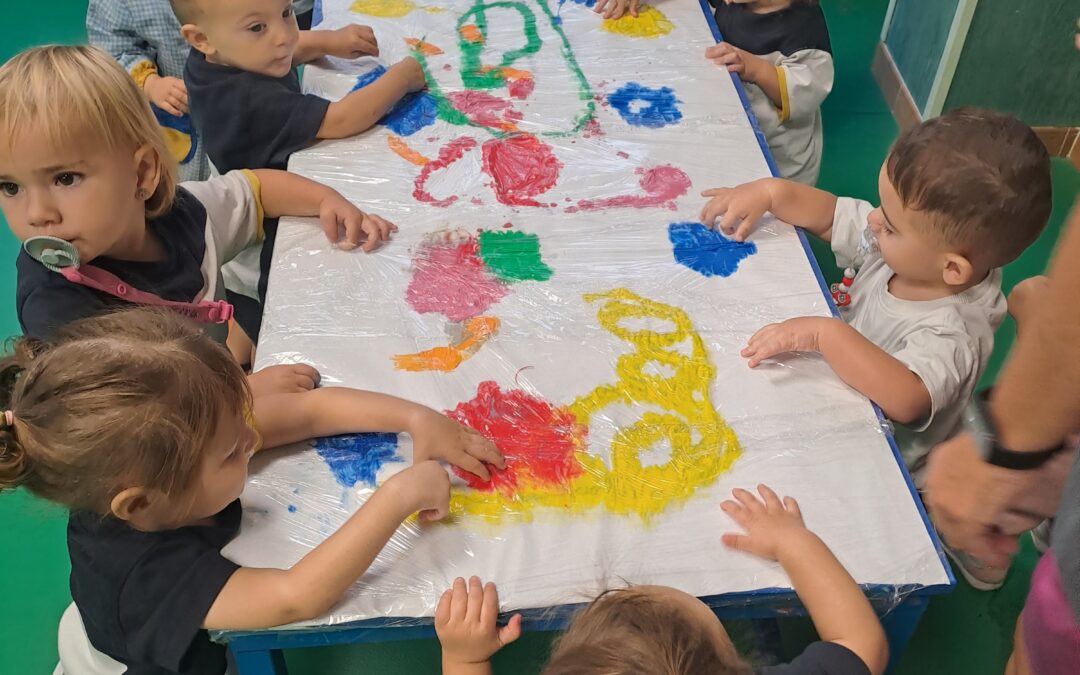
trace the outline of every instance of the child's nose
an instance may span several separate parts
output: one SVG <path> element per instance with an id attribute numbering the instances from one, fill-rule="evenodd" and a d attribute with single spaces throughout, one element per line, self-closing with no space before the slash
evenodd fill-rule
<path id="1" fill-rule="evenodd" d="M 33 227 L 42 227 L 57 224 L 60 219 L 60 215 L 52 199 L 43 191 L 31 191 L 28 197 L 28 203 L 27 216 L 29 224 Z"/>

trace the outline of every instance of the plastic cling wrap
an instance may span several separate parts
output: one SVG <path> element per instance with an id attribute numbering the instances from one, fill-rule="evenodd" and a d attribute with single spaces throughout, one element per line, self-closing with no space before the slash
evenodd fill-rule
<path id="1" fill-rule="evenodd" d="M 323 143 L 293 156 L 290 169 L 338 189 L 361 208 L 393 220 L 401 229 L 386 246 L 371 254 L 333 250 L 312 220 L 281 220 L 257 365 L 304 361 L 320 369 L 325 383 L 387 392 L 427 404 L 488 434 L 508 457 L 509 469 L 484 486 L 455 474 L 451 519 L 429 526 L 408 522 L 322 624 L 374 618 L 424 619 L 456 576 L 475 574 L 498 583 L 503 609 L 540 608 L 585 601 L 603 587 L 629 582 L 673 585 L 701 597 L 791 586 L 778 565 L 722 548 L 720 535 L 736 528 L 717 506 L 733 487 L 765 483 L 800 500 L 809 527 L 821 535 L 859 582 L 907 588 L 948 583 L 947 574 L 873 409 L 815 357 L 794 357 L 750 371 L 738 352 L 758 327 L 794 316 L 831 313 L 796 231 L 769 219 L 742 245 L 698 224 L 704 190 L 770 174 L 732 79 L 702 56 L 714 37 L 698 2 L 670 0 L 643 9 L 639 18 L 607 22 L 576 1 L 324 0 L 319 29 L 366 22 L 376 29 L 381 57 L 308 65 L 304 87 L 333 100 L 371 82 L 398 59 L 418 53 L 429 79 L 428 91 L 405 99 L 372 130 L 352 139 Z M 411 461 L 409 437 L 383 434 L 335 438 L 262 453 L 253 461 L 241 533 L 225 553 L 244 565 L 289 567 L 341 525 L 380 483 Z"/>

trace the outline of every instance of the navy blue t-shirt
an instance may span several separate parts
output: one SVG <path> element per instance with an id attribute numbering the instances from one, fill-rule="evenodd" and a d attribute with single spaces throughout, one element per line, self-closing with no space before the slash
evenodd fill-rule
<path id="1" fill-rule="evenodd" d="M 752 54 L 761 55 L 777 52 L 787 56 L 806 49 L 820 50 L 831 54 L 831 43 L 824 14 L 817 4 L 794 3 L 785 9 L 762 14 L 756 13 L 744 4 L 726 4 L 721 0 L 710 0 L 715 7 L 715 18 L 723 40 Z"/>
<path id="2" fill-rule="evenodd" d="M 202 203 L 183 188 L 178 188 L 175 205 L 165 215 L 147 222 L 149 230 L 161 243 L 165 251 L 164 260 L 153 262 L 137 262 L 98 257 L 92 264 L 111 273 L 138 290 L 155 294 L 168 301 L 191 302 L 198 297 L 205 283 L 201 267 L 206 253 L 206 211 Z M 22 250 L 16 261 L 17 274 L 16 305 L 18 316 L 24 335 L 44 339 L 50 338 L 56 330 L 73 321 L 131 305 L 120 298 L 69 281 L 60 274 L 49 270 Z"/>
<path id="3" fill-rule="evenodd" d="M 856 654 L 844 646 L 831 642 L 813 642 L 797 658 L 787 664 L 762 668 L 761 675 L 871 675 L 869 668 Z"/>
<path id="4" fill-rule="evenodd" d="M 211 606 L 239 566 L 221 555 L 221 549 L 238 533 L 242 511 L 239 499 L 214 516 L 214 524 L 156 532 L 139 532 L 118 519 L 85 512 L 70 513 L 67 535 L 71 566 L 71 594 L 82 618 L 90 643 L 99 651 L 128 666 L 127 675 L 219 675 L 226 670 L 225 646 L 211 642 L 202 626 Z"/>

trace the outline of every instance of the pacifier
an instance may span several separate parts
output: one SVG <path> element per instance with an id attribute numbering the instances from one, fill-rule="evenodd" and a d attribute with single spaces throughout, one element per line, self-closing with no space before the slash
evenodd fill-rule
<path id="1" fill-rule="evenodd" d="M 35 236 L 24 241 L 23 248 L 29 256 L 50 270 L 56 272 L 60 272 L 65 268 L 78 268 L 80 264 L 79 254 L 76 248 L 69 241 L 49 236 Z"/>
<path id="2" fill-rule="evenodd" d="M 868 255 L 875 255 L 881 252 L 877 237 L 873 232 L 871 227 L 868 226 L 862 229 L 862 235 L 859 242 L 858 248 L 859 258 L 862 258 Z"/>

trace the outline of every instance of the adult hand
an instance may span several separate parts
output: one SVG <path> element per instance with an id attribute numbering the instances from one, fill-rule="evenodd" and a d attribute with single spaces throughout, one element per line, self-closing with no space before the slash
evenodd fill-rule
<path id="1" fill-rule="evenodd" d="M 156 74 L 152 74 L 145 79 L 143 86 L 144 92 L 150 101 L 159 108 L 179 118 L 188 112 L 188 99 L 186 87 L 182 80 L 172 77 L 163 77 Z"/>
<path id="2" fill-rule="evenodd" d="M 925 496 L 935 526 L 950 546 L 957 548 L 991 566 L 1000 567 L 1007 566 L 1016 549 L 1016 537 L 1055 513 L 1066 480 L 1076 453 L 1064 452 L 1037 469 L 1025 471 L 1010 470 L 988 464 L 982 460 L 970 435 L 965 433 L 937 446 L 931 451 L 928 462 Z"/>

